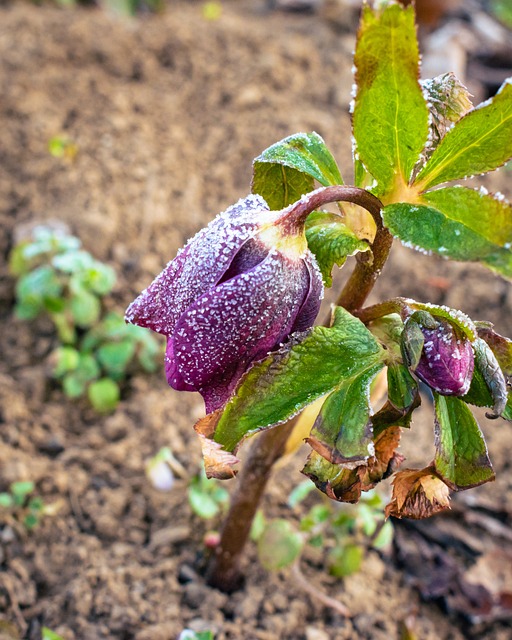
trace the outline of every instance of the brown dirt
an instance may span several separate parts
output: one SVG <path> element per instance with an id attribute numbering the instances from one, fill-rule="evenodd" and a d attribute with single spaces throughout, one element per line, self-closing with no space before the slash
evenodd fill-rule
<path id="1" fill-rule="evenodd" d="M 265 14 L 257 1 L 225 1 L 222 19 L 214 23 L 203 20 L 199 2 L 174 2 L 166 15 L 131 21 L 115 20 L 96 10 L 62 11 L 17 3 L 0 7 L 0 120 L 3 126 L 0 153 L 0 250 L 6 258 L 16 225 L 32 220 L 59 219 L 68 223 L 90 252 L 116 266 L 120 280 L 110 304 L 122 310 L 187 238 L 215 214 L 249 190 L 252 158 L 268 145 L 292 132 L 316 130 L 325 138 L 342 166 L 350 166 L 348 102 L 350 97 L 353 38 L 320 17 Z M 144 461 L 168 444 L 191 476 L 199 469 L 200 451 L 191 427 L 203 409 L 196 398 L 169 390 L 162 376 L 133 378 L 116 414 L 101 419 L 82 403 L 70 403 L 48 379 L 46 359 L 55 342 L 50 326 L 42 320 L 27 326 L 12 317 L 13 282 L 2 264 L 0 286 L 2 320 L 0 376 L 0 489 L 18 479 L 33 479 L 46 503 L 58 505 L 57 515 L 47 518 L 31 535 L 0 525 L 0 611 L 30 639 L 38 638 L 43 624 L 70 639 L 172 640 L 187 625 L 217 630 L 217 640 L 322 640 L 352 638 L 379 640 L 400 638 L 399 622 L 412 612 L 416 617 L 416 634 L 420 640 L 504 639 L 512 637 L 504 622 L 472 630 L 463 620 L 421 600 L 391 557 L 370 553 L 361 572 L 341 583 L 328 576 L 313 558 L 306 558 L 303 567 L 309 581 L 347 605 L 354 614 L 348 621 L 301 592 L 288 574 L 268 575 L 258 565 L 253 547 L 248 550 L 245 589 L 230 597 L 208 588 L 193 570 L 201 566 L 205 524 L 190 513 L 183 478 L 168 495 L 153 490 L 144 476 Z M 373 299 L 402 294 L 459 307 L 474 317 L 491 319 L 502 332 L 511 332 L 512 288 L 473 265 L 453 265 L 397 248 Z M 510 427 L 487 423 L 491 452 L 498 475 L 497 484 L 473 491 L 511 515 Z M 300 480 L 300 460 L 294 458 L 279 474 L 263 505 L 270 514 L 278 513 L 290 488 Z M 420 419 L 414 442 L 404 445 L 411 461 L 429 462 L 432 435 Z M 48 139 L 64 132 L 79 146 L 75 161 L 67 162 L 48 155 Z M 505 170 L 488 179 L 487 186 L 507 192 Z"/>

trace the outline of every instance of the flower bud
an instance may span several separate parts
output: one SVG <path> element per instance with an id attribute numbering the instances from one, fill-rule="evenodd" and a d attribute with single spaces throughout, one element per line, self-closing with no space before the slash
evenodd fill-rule
<path id="1" fill-rule="evenodd" d="M 285 341 L 291 333 L 308 329 L 317 315 L 323 293 L 323 285 L 320 272 L 313 255 L 308 249 L 304 231 L 304 220 L 295 220 L 293 210 L 271 211 L 260 196 L 250 195 L 218 216 L 186 245 L 142 294 L 131 304 L 126 313 L 126 321 L 167 335 L 166 373 L 169 384 L 175 389 L 201 392 L 208 413 L 220 408 L 229 398 L 238 381 L 251 364 Z"/>
<path id="2" fill-rule="evenodd" d="M 443 395 L 463 396 L 468 392 L 474 371 L 474 353 L 472 345 L 466 336 L 445 318 L 435 317 L 426 312 L 416 312 L 406 321 L 402 338 L 402 354 L 406 363 L 422 381 L 437 392 Z"/>

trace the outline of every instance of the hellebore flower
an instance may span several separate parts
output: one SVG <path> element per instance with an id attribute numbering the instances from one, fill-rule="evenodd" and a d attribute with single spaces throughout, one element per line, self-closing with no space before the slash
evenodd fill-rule
<path id="1" fill-rule="evenodd" d="M 413 314 L 405 323 L 402 339 L 402 353 L 406 363 L 420 379 L 437 392 L 443 395 L 463 396 L 468 392 L 474 371 L 474 351 L 470 340 L 465 336 L 445 318 L 435 317 L 427 312 L 420 311 Z"/>
<path id="2" fill-rule="evenodd" d="M 308 249 L 304 233 L 304 220 L 291 219 L 286 216 L 288 209 L 273 212 L 259 195 L 249 195 L 219 215 L 190 241 L 128 308 L 125 321 L 154 330 L 167 336 L 165 364 L 168 383 L 176 390 L 198 391 L 202 394 L 208 413 L 222 406 L 230 396 L 237 382 L 252 362 L 262 358 L 294 332 L 307 330 L 312 324 L 318 312 L 323 292 L 322 279 L 314 257 Z"/>

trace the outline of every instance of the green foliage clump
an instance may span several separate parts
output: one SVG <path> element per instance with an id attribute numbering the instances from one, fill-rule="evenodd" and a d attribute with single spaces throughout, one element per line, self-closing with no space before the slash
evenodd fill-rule
<path id="1" fill-rule="evenodd" d="M 30 481 L 19 481 L 11 483 L 9 487 L 9 491 L 0 493 L 0 519 L 3 515 L 7 514 L 23 525 L 27 530 L 31 530 L 39 524 L 41 518 L 46 512 L 46 508 L 42 499 L 36 496 L 32 496 L 35 489 L 34 483 Z"/>
<path id="2" fill-rule="evenodd" d="M 343 578 L 360 570 L 366 549 L 382 549 L 388 547 L 392 540 L 393 530 L 390 521 L 385 521 L 383 500 L 376 492 L 368 492 L 357 505 L 341 505 L 331 502 L 317 503 L 302 516 L 298 524 L 294 524 L 288 519 L 274 519 L 267 521 L 260 510 L 253 523 L 251 534 L 252 539 L 257 542 L 259 560 L 266 569 L 275 571 L 286 568 L 298 562 L 306 545 L 320 549 L 326 566 L 333 577 Z M 288 498 L 288 506 L 294 509 L 304 500 L 314 488 L 308 480 L 296 486 Z"/>
<path id="3" fill-rule="evenodd" d="M 104 311 L 103 298 L 111 292 L 117 278 L 112 267 L 97 260 L 88 252 L 81 248 L 80 240 L 61 229 L 39 226 L 33 230 L 30 238 L 19 242 L 10 253 L 10 272 L 17 277 L 15 314 L 20 319 L 31 320 L 46 314 L 54 324 L 60 344 L 51 355 L 53 377 L 59 381 L 68 398 L 77 398 L 87 395 L 92 406 L 99 412 L 110 412 L 117 406 L 120 396 L 120 386 L 134 363 L 147 372 L 155 372 L 160 351 L 158 343 L 151 334 L 133 325 L 126 325 L 121 314 Z"/>

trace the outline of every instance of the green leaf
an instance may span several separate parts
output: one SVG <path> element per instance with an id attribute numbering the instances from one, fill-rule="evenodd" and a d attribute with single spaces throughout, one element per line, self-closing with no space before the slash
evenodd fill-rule
<path id="1" fill-rule="evenodd" d="M 416 381 L 412 376 L 406 366 L 398 364 L 393 364 L 388 367 L 388 397 L 393 406 L 404 411 L 414 405 L 417 399 L 418 391 L 418 386 Z"/>
<path id="2" fill-rule="evenodd" d="M 35 490 L 35 484 L 31 481 L 19 481 L 11 484 L 9 488 L 12 495 L 15 499 L 19 499 L 23 502 L 27 496 Z"/>
<path id="3" fill-rule="evenodd" d="M 476 322 L 478 334 L 489 346 L 493 352 L 504 374 L 512 378 L 512 340 L 495 332 L 492 323 Z"/>
<path id="4" fill-rule="evenodd" d="M 493 407 L 493 411 L 496 417 L 500 415 L 504 412 L 507 402 L 507 388 L 505 379 L 498 362 L 492 350 L 483 339 L 479 338 L 472 343 L 475 355 L 475 367 L 469 391 L 462 399 L 467 403 L 479 406 Z"/>
<path id="5" fill-rule="evenodd" d="M 46 627 L 42 627 L 42 640 L 64 640 L 61 636 L 53 631 Z"/>
<path id="6" fill-rule="evenodd" d="M 494 98 L 478 106 L 462 118 L 449 130 L 416 178 L 416 183 L 420 189 L 424 190 L 441 183 L 491 171 L 506 163 L 512 156 L 512 82 L 508 78 Z"/>
<path id="7" fill-rule="evenodd" d="M 399 238 L 404 245 L 423 252 L 434 252 L 446 258 L 463 261 L 479 261 L 501 274 L 512 278 L 512 253 L 509 248 L 503 248 L 496 242 L 491 241 L 464 223 L 450 217 L 455 214 L 453 210 L 443 212 L 431 206 L 415 205 L 401 203 L 389 205 L 383 209 L 383 217 L 384 223 L 395 237 Z M 462 192 L 462 189 L 454 189 Z"/>
<path id="8" fill-rule="evenodd" d="M 60 296 L 62 292 L 62 286 L 53 268 L 45 265 L 37 268 L 21 277 L 18 281 L 16 287 L 16 294 L 20 303 L 31 304 L 35 305 L 44 302 L 45 298 L 56 298 Z"/>
<path id="9" fill-rule="evenodd" d="M 260 509 L 258 509 L 252 522 L 250 532 L 250 538 L 254 543 L 260 538 L 264 531 L 267 524 L 263 511 Z"/>
<path id="10" fill-rule="evenodd" d="M 311 447 L 332 463 L 339 464 L 350 462 L 364 461 L 374 453 L 370 415 L 371 411 L 369 387 L 372 381 L 379 371 L 383 368 L 384 363 L 373 363 L 365 369 L 342 383 L 325 401 L 311 431 L 310 437 L 306 440 Z"/>
<path id="11" fill-rule="evenodd" d="M 360 239 L 344 224 L 339 216 L 332 213 L 317 211 L 309 215 L 306 222 L 306 235 L 309 247 L 316 257 L 326 287 L 332 286 L 332 269 L 335 264 L 341 267 L 345 262 L 347 257 L 359 252 L 369 250 L 368 243 Z"/>
<path id="12" fill-rule="evenodd" d="M 53 355 L 55 364 L 52 374 L 53 376 L 58 378 L 63 376 L 64 374 L 74 370 L 78 367 L 79 363 L 80 355 L 78 351 L 72 347 L 64 346 L 55 350 Z"/>
<path id="13" fill-rule="evenodd" d="M 76 324 L 80 327 L 87 328 L 93 325 L 98 321 L 101 311 L 101 306 L 97 297 L 92 293 L 84 289 L 78 289 L 72 296 L 70 302 L 71 311 Z"/>
<path id="14" fill-rule="evenodd" d="M 362 547 L 354 544 L 348 544 L 341 547 L 336 547 L 330 551 L 328 558 L 329 573 L 335 577 L 342 578 L 353 574 L 360 570 L 364 555 L 364 551 Z"/>
<path id="15" fill-rule="evenodd" d="M 456 397 L 444 396 L 434 393 L 436 417 L 435 422 L 435 439 L 436 445 L 435 468 L 447 485 L 454 490 L 464 489 L 479 485 L 494 479 L 494 473 L 488 455 L 484 438 L 478 425 L 470 410 L 462 400 Z"/>
<path id="16" fill-rule="evenodd" d="M 3 508 L 10 508 L 14 506 L 14 502 L 13 498 L 9 493 L 3 492 L 1 493 L 0 494 L 0 507 Z"/>
<path id="17" fill-rule="evenodd" d="M 253 366 L 244 377 L 233 398 L 227 405 L 216 427 L 214 440 L 223 445 L 226 450 L 233 451 L 241 439 L 263 428 L 272 426 L 288 419 L 319 397 L 333 390 L 342 382 L 357 375 L 372 365 L 382 361 L 384 357 L 383 350 L 364 324 L 340 307 L 336 307 L 333 327 L 314 327 L 301 342 L 289 345 Z"/>
<path id="18" fill-rule="evenodd" d="M 258 556 L 261 563 L 264 568 L 269 571 L 277 571 L 293 564 L 300 555 L 304 544 L 304 540 L 301 534 L 297 532 L 291 523 L 282 519 L 278 519 L 270 522 L 265 529 L 258 541 Z"/>
<path id="19" fill-rule="evenodd" d="M 400 177 L 402 183 L 409 183 L 414 168 L 426 143 L 428 134 L 428 109 L 419 82 L 419 56 L 413 7 L 404 8 L 397 4 L 391 4 L 378 14 L 368 6 L 364 6 L 355 54 L 356 78 L 357 89 L 353 119 L 354 134 L 356 142 L 356 159 L 360 159 L 366 168 L 378 182 L 378 193 L 382 195 L 390 192 Z"/>
<path id="20" fill-rule="evenodd" d="M 314 184 L 314 179 L 310 176 L 299 171 L 283 165 L 264 162 L 255 161 L 253 167 L 252 192 L 260 195 L 265 199 L 271 210 L 280 210 L 300 199 L 302 195 L 308 193 L 313 190 Z"/>
<path id="21" fill-rule="evenodd" d="M 100 346 L 97 351 L 97 356 L 98 360 L 108 374 L 117 375 L 123 375 L 134 355 L 136 346 L 134 342 L 130 340 L 123 340 L 122 342 L 116 343 L 107 343 Z"/>
<path id="22" fill-rule="evenodd" d="M 288 500 L 288 504 L 291 508 L 295 508 L 299 504 L 304 501 L 307 496 L 314 490 L 314 486 L 309 480 L 305 480 L 293 488 L 289 495 Z"/>
<path id="23" fill-rule="evenodd" d="M 86 383 L 78 372 L 74 371 L 65 375 L 62 381 L 63 390 L 68 398 L 75 399 L 83 395 L 85 391 Z"/>
<path id="24" fill-rule="evenodd" d="M 212 496 L 205 492 L 199 487 L 192 485 L 189 489 L 188 496 L 190 505 L 195 514 L 204 519 L 210 519 L 216 516 L 220 510 L 219 504 L 214 500 Z"/>
<path id="25" fill-rule="evenodd" d="M 119 387 L 115 381 L 107 377 L 105 377 L 91 383 L 88 388 L 88 398 L 95 410 L 101 413 L 110 413 L 116 408 L 120 398 L 120 392 Z"/>
<path id="26" fill-rule="evenodd" d="M 343 184 L 343 180 L 335 160 L 331 153 L 326 146 L 324 140 L 315 132 L 310 133 L 300 133 L 289 136 L 267 148 L 260 156 L 255 159 L 254 163 L 268 163 L 282 165 L 308 175 L 315 179 L 323 186 Z"/>
<path id="27" fill-rule="evenodd" d="M 65 273 L 70 274 L 86 270 L 93 264 L 94 260 L 89 252 L 83 250 L 79 251 L 70 251 L 53 256 L 52 263 L 53 267 Z"/>

